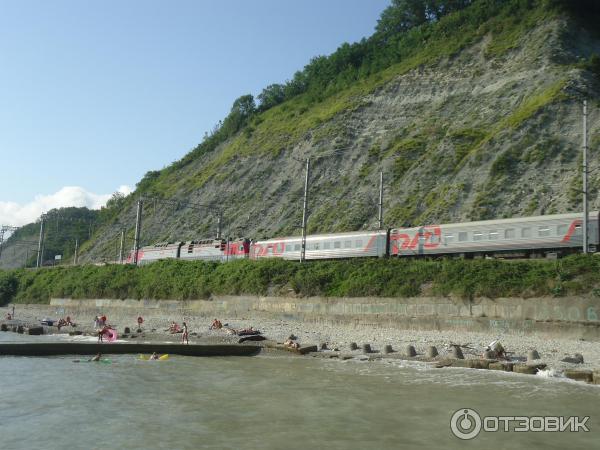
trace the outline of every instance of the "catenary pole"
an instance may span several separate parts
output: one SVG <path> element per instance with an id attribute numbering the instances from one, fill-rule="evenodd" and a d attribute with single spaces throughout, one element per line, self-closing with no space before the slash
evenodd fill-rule
<path id="1" fill-rule="evenodd" d="M 78 261 L 78 239 L 75 239 L 75 246 L 73 262 L 74 265 L 77 265 Z"/>
<path id="2" fill-rule="evenodd" d="M 124 241 L 125 231 L 123 228 L 121 231 L 120 243 L 119 254 L 119 263 L 122 264 L 123 262 Z"/>
<path id="3" fill-rule="evenodd" d="M 310 158 L 307 158 L 306 163 L 305 183 L 304 188 L 303 212 L 302 221 L 302 236 L 301 253 L 300 262 L 304 262 L 306 254 L 306 231 L 308 208 L 308 192 L 310 172 Z"/>
<path id="4" fill-rule="evenodd" d="M 378 228 L 380 231 L 383 227 L 383 171 L 380 171 L 380 179 L 379 200 L 378 221 Z"/>
<path id="5" fill-rule="evenodd" d="M 588 253 L 588 218 L 589 220 L 588 211 L 588 172 L 587 155 L 588 151 L 587 134 L 587 100 L 583 100 L 583 105 L 583 179 L 583 253 Z"/>
<path id="6" fill-rule="evenodd" d="M 38 268 L 42 266 L 43 262 L 43 241 L 44 237 L 45 219 L 44 215 L 41 216 L 40 225 L 40 230 L 37 255 L 36 266 Z"/>
<path id="7" fill-rule="evenodd" d="M 136 223 L 135 229 L 134 246 L 133 250 L 134 252 L 134 256 L 133 261 L 136 266 L 138 263 L 138 254 L 140 246 L 141 223 L 142 221 L 143 201 L 140 197 L 137 204 Z"/>

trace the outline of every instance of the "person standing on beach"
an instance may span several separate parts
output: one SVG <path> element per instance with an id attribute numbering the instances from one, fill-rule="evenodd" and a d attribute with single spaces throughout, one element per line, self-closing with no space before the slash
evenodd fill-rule
<path id="1" fill-rule="evenodd" d="M 182 344 L 184 343 L 189 344 L 188 335 L 188 328 L 186 322 L 183 322 L 182 327 Z"/>

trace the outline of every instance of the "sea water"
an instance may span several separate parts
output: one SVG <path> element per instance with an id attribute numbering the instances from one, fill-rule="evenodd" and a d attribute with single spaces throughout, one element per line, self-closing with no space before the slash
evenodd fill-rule
<path id="1" fill-rule="evenodd" d="M 72 362 L 78 357 L 0 357 L 0 449 L 12 449 L 312 449 L 493 448 L 498 449 L 541 448 L 600 448 L 600 387 L 551 378 L 464 369 L 435 369 L 425 364 L 394 361 L 345 361 L 306 357 L 274 357 L 267 354 L 254 357 L 220 357 L 202 358 L 171 356 L 168 361 L 142 361 L 135 355 L 106 355 L 110 362 L 102 363 Z M 471 441 L 460 440 L 451 433 L 450 419 L 454 412 L 464 408 L 473 409 L 482 416 L 590 416 L 586 424 L 589 432 L 482 432 Z M 48 337 L 29 337 L 0 332 L 0 341 L 44 340 Z"/>

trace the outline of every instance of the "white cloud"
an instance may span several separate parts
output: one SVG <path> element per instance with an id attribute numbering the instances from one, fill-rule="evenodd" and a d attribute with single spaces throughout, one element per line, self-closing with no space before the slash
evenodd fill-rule
<path id="1" fill-rule="evenodd" d="M 6 202 L 0 201 L 0 224 L 6 225 L 19 226 L 33 222 L 38 219 L 40 215 L 54 208 L 67 207 L 87 207 L 91 209 L 98 209 L 106 204 L 107 201 L 111 198 L 112 194 L 97 194 L 90 192 L 79 186 L 67 186 L 62 188 L 54 194 L 36 196 L 34 200 L 28 203 L 22 205 L 15 202 Z M 118 192 L 127 195 L 132 192 L 131 186 L 123 185 L 119 187 Z"/>

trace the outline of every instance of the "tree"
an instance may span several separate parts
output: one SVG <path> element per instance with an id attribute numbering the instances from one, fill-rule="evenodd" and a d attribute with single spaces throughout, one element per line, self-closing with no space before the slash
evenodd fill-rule
<path id="1" fill-rule="evenodd" d="M 272 84 L 263 89 L 263 91 L 258 95 L 258 99 L 260 103 L 259 110 L 264 111 L 273 107 L 281 103 L 285 100 L 285 93 L 284 86 L 280 84 Z"/>
<path id="2" fill-rule="evenodd" d="M 239 114 L 242 118 L 246 119 L 256 111 L 256 106 L 254 98 L 251 94 L 247 94 L 242 96 L 235 100 L 232 106 L 230 114 Z"/>

